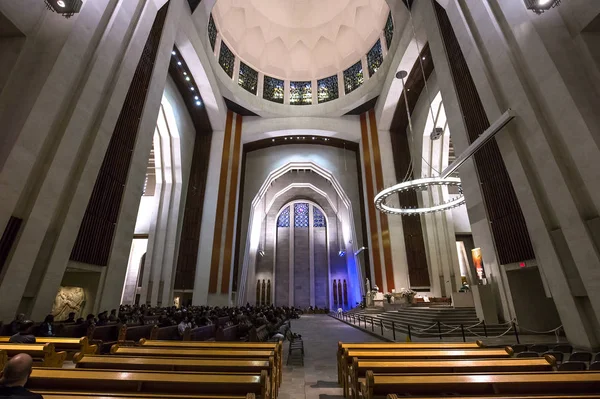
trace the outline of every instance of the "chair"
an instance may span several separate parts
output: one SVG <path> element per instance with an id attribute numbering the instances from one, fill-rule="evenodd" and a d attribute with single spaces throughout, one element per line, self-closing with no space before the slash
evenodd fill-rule
<path id="1" fill-rule="evenodd" d="M 525 352 L 528 350 L 528 346 L 526 345 L 519 344 L 517 345 L 513 345 L 512 347 L 513 351 L 515 354 L 518 353 Z"/>
<path id="2" fill-rule="evenodd" d="M 532 345 L 529 349 L 529 351 L 531 351 L 539 353 L 543 353 L 549 351 L 549 347 L 547 345 L 543 345 L 535 344 L 537 345 Z"/>
<path id="3" fill-rule="evenodd" d="M 550 355 L 554 357 L 556 359 L 557 363 L 562 363 L 563 361 L 564 355 L 562 352 L 554 351 L 547 351 L 542 354 L 542 356 L 545 355 Z"/>
<path id="4" fill-rule="evenodd" d="M 588 352 L 573 352 L 569 357 L 569 362 L 574 361 L 590 363 L 592 359 L 592 354 Z"/>
<path id="5" fill-rule="evenodd" d="M 521 352 L 516 355 L 517 358 L 536 358 L 541 356 L 536 352 L 528 351 L 524 351 L 526 352 Z"/>
<path id="6" fill-rule="evenodd" d="M 558 367 L 558 371 L 584 371 L 588 368 L 585 362 L 577 361 L 568 361 L 563 363 Z"/>
<path id="7" fill-rule="evenodd" d="M 299 337 L 295 337 L 291 330 L 292 329 L 288 329 L 286 333 L 286 337 L 289 342 L 288 358 L 286 364 L 288 365 L 293 355 L 293 351 L 299 351 L 300 353 L 302 366 L 304 366 L 304 348 L 302 339 Z"/>
<path id="8" fill-rule="evenodd" d="M 556 351 L 569 354 L 572 353 L 573 349 L 574 348 L 570 345 L 565 344 L 561 344 L 553 347 L 552 351 Z"/>
<path id="9" fill-rule="evenodd" d="M 589 370 L 596 371 L 600 371 L 600 361 L 596 361 L 592 363 L 591 362 L 589 369 Z"/>

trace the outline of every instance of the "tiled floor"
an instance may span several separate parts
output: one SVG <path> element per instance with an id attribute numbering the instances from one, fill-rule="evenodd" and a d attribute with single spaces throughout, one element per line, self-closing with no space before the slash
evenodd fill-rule
<path id="1" fill-rule="evenodd" d="M 337 383 L 336 353 L 338 341 L 353 342 L 381 342 L 379 339 L 326 315 L 304 315 L 298 320 L 293 320 L 291 324 L 292 331 L 303 336 L 305 350 L 304 365 L 303 368 L 295 356 L 289 366 L 284 365 L 283 372 L 283 381 L 279 394 L 279 399 L 334 399 L 343 398 L 341 389 Z M 283 363 L 287 362 L 287 344 L 283 349 L 286 353 Z"/>

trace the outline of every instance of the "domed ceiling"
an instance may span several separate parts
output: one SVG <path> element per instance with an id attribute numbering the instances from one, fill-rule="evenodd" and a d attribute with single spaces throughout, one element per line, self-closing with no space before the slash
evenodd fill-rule
<path id="1" fill-rule="evenodd" d="M 312 80 L 334 75 L 352 65 L 368 52 L 380 36 L 390 10 L 385 0 L 217 0 L 212 12 L 215 23 L 227 46 L 246 63 L 267 75 L 286 80 Z"/>

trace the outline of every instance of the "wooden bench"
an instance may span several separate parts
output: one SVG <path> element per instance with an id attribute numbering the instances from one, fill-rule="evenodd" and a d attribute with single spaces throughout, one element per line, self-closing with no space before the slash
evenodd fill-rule
<path id="1" fill-rule="evenodd" d="M 234 325 L 230 326 L 221 326 L 217 327 L 215 338 L 216 341 L 227 342 L 235 342 L 239 340 L 238 335 L 238 325 Z"/>
<path id="2" fill-rule="evenodd" d="M 88 355 L 77 355 L 74 359 L 77 368 L 86 369 L 134 370 L 199 372 L 216 374 L 239 373 L 260 374 L 263 370 L 267 371 L 271 381 L 271 390 L 274 394 L 273 397 L 277 397 L 279 376 L 274 357 L 265 360 L 253 359 L 252 360 L 230 359 L 198 359 L 176 358 L 143 357 Z"/>
<path id="3" fill-rule="evenodd" d="M 150 339 L 155 340 L 181 341 L 182 337 L 179 334 L 177 325 L 174 326 L 160 327 L 155 326 L 151 334 Z"/>
<path id="4" fill-rule="evenodd" d="M 344 353 L 342 357 L 342 384 L 344 387 L 344 393 L 348 394 L 348 385 L 351 367 L 355 358 L 362 360 L 388 361 L 430 359 L 486 359 L 508 358 L 513 355 L 512 348 L 508 347 L 502 349 L 447 349 L 437 350 L 431 349 L 399 350 L 378 350 L 356 349 L 344 349 Z"/>
<path id="5" fill-rule="evenodd" d="M 65 337 L 76 338 L 85 336 L 89 337 L 90 330 L 83 324 L 68 323 L 66 324 L 57 324 L 56 329 L 56 337 Z"/>
<path id="6" fill-rule="evenodd" d="M 122 341 L 119 341 L 120 344 L 134 345 L 141 339 L 150 339 L 153 333 L 158 327 L 149 323 L 148 325 L 132 326 L 124 325 L 125 333 Z"/>
<path id="7" fill-rule="evenodd" d="M 8 360 L 8 355 L 6 351 L 4 350 L 0 350 L 0 370 L 3 370 Z"/>
<path id="8" fill-rule="evenodd" d="M 202 326 L 189 330 L 189 338 L 184 338 L 184 340 L 195 341 L 203 341 L 214 340 L 216 331 L 216 325 L 212 325 Z"/>
<path id="9" fill-rule="evenodd" d="M 0 350 L 5 351 L 9 359 L 10 358 L 21 353 L 26 353 L 32 357 L 35 365 L 43 367 L 62 367 L 67 357 L 66 351 L 56 352 L 54 344 L 49 343 L 31 344 L 22 344 L 0 343 Z"/>
<path id="10" fill-rule="evenodd" d="M 36 337 L 36 343 L 41 344 L 48 343 L 53 344 L 56 351 L 63 351 L 67 352 L 67 360 L 72 359 L 75 353 L 93 354 L 97 353 L 98 347 L 95 345 L 90 345 L 87 337 L 76 338 L 60 337 Z M 0 337 L 0 344 L 9 343 L 10 337 Z"/>
<path id="11" fill-rule="evenodd" d="M 45 399 L 256 399 L 256 395 L 252 394 L 240 395 L 223 395 L 209 394 L 205 395 L 201 394 L 183 395 L 169 395 L 163 394 L 157 395 L 145 393 L 141 394 L 136 394 L 132 393 L 128 394 L 120 394 L 100 393 L 84 392 L 76 393 L 64 392 L 42 391 L 42 393 Z"/>
<path id="12" fill-rule="evenodd" d="M 516 373 L 446 374 L 416 375 L 378 375 L 368 370 L 364 383 L 361 388 L 364 399 L 384 398 L 389 394 L 395 392 L 403 395 L 426 396 L 441 396 L 450 394 L 465 395 L 495 395 L 502 398 L 507 398 L 506 395 L 529 394 L 579 394 L 588 393 L 597 394 L 600 386 L 600 373 L 586 372 Z"/>
<path id="13" fill-rule="evenodd" d="M 228 374 L 219 375 L 183 372 L 147 371 L 125 371 L 73 369 L 34 368 L 28 380 L 28 389 L 38 392 L 45 396 L 47 391 L 60 392 L 89 392 L 91 386 L 95 392 L 116 394 L 133 393 L 177 395 L 184 394 L 223 395 L 235 395 L 244 396 L 250 393 L 257 395 L 262 399 L 270 399 L 270 385 L 268 373 L 264 371 L 257 375 L 245 374 Z"/>
<path id="14" fill-rule="evenodd" d="M 544 357 L 534 358 L 479 359 L 435 360 L 397 361 L 388 362 L 354 359 L 350 372 L 350 380 L 348 394 L 357 399 L 359 396 L 361 383 L 364 383 L 364 379 L 368 370 L 376 374 L 384 374 L 388 375 L 420 373 L 424 374 L 443 373 L 474 373 L 497 372 L 514 372 L 551 371 L 556 370 L 556 359 L 552 356 L 548 355 Z"/>
<path id="15" fill-rule="evenodd" d="M 283 345 L 281 341 L 260 343 L 252 342 L 199 342 L 185 341 L 179 342 L 152 340 L 141 339 L 139 343 L 140 346 L 146 348 L 170 348 L 183 349 L 187 348 L 194 349 L 203 349 L 250 350 L 270 350 L 275 352 L 275 360 L 278 370 L 282 370 L 283 356 Z M 279 386 L 281 383 L 281 378 L 279 380 Z"/>
<path id="16" fill-rule="evenodd" d="M 88 338 L 92 344 L 98 345 L 100 353 L 107 353 L 112 345 L 121 342 L 125 341 L 126 330 L 126 326 L 118 323 L 114 323 L 101 326 L 92 326 L 89 330 Z"/>
<path id="17" fill-rule="evenodd" d="M 378 342 L 356 343 L 345 343 L 341 341 L 338 342 L 337 360 L 338 366 L 338 381 L 341 385 L 342 381 L 342 374 L 343 364 L 342 359 L 345 349 L 387 350 L 408 350 L 431 349 L 443 350 L 444 349 L 477 349 L 485 347 L 482 341 L 478 341 L 465 343 L 452 343 L 448 342 L 434 343 L 392 343 Z"/>
<path id="18" fill-rule="evenodd" d="M 251 328 L 249 334 L 249 341 L 252 342 L 264 342 L 268 340 L 268 331 L 266 327 L 266 325 L 264 325 L 257 328 L 255 327 Z"/>

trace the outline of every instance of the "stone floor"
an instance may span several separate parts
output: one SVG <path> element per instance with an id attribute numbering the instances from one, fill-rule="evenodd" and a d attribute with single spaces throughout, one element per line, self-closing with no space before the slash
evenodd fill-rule
<path id="1" fill-rule="evenodd" d="M 295 355 L 289 366 L 286 366 L 288 345 L 283 346 L 285 351 L 283 373 L 283 382 L 279 394 L 279 399 L 334 399 L 343 398 L 342 389 L 338 386 L 337 379 L 336 352 L 338 341 L 355 342 L 380 342 L 381 340 L 373 336 L 326 315 L 304 315 L 298 320 L 293 320 L 291 326 L 294 333 L 301 334 L 304 342 L 305 351 L 304 366 L 301 365 L 299 360 Z"/>

